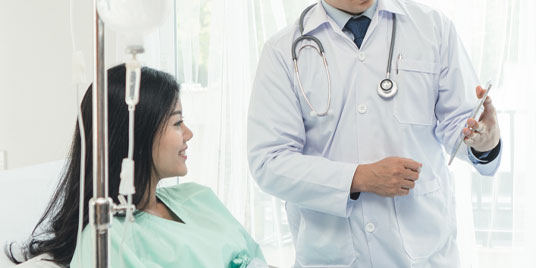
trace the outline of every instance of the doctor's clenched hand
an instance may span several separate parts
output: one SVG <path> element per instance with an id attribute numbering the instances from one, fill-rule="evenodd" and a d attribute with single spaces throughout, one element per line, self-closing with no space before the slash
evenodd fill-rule
<path id="1" fill-rule="evenodd" d="M 499 129 L 497 117 L 495 109 L 489 96 L 487 96 L 484 102 L 484 110 L 479 119 L 479 122 L 471 118 L 467 119 L 467 125 L 470 127 L 462 129 L 464 136 L 465 134 L 464 142 L 478 152 L 483 152 L 490 151 L 498 145 L 500 137 L 500 129 Z M 481 99 L 486 91 L 479 86 L 476 89 L 477 98 Z"/>
<path id="2" fill-rule="evenodd" d="M 409 190 L 415 188 L 415 182 L 418 178 L 422 164 L 410 159 L 397 157 L 389 157 L 374 163 L 368 164 L 362 164 L 358 166 L 355 172 L 351 188 L 351 192 L 368 192 L 387 197 L 391 197 L 405 195 L 409 194 Z"/>

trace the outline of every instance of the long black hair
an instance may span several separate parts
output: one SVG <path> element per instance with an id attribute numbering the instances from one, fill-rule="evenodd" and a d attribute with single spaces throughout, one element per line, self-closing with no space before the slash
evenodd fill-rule
<path id="1" fill-rule="evenodd" d="M 22 249 L 22 256 L 24 261 L 35 256 L 47 253 L 51 255 L 52 261 L 60 265 L 69 266 L 76 246 L 79 209 L 79 189 L 81 166 L 81 142 L 80 131 L 76 123 L 73 140 L 66 165 L 60 181 L 44 213 L 36 225 L 28 242 Z M 135 167 L 135 186 L 136 192 L 133 196 L 133 203 L 139 208 L 143 209 L 149 201 L 145 193 L 152 191 L 151 176 L 155 170 L 152 154 L 153 144 L 158 133 L 171 114 L 179 97 L 179 87 L 175 79 L 167 73 L 144 67 L 141 72 L 140 101 L 136 107 L 134 155 Z M 128 108 L 125 102 L 125 87 L 126 69 L 124 65 L 119 65 L 108 70 L 108 105 L 109 195 L 116 203 L 119 192 L 121 161 L 128 155 Z M 81 105 L 82 115 L 86 141 L 85 166 L 85 189 L 83 227 L 88 224 L 88 200 L 93 197 L 92 158 L 92 87 L 90 86 L 83 98 Z M 10 259 L 16 263 L 21 263 L 14 255 L 10 244 L 5 250 Z"/>

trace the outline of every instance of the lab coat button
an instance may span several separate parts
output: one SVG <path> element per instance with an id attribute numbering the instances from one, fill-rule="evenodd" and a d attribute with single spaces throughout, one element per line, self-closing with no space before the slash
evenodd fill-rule
<path id="1" fill-rule="evenodd" d="M 374 232 L 375 228 L 375 225 L 372 223 L 368 223 L 366 226 L 366 231 L 370 233 Z"/>
<path id="2" fill-rule="evenodd" d="M 364 52 L 360 52 L 358 56 L 358 57 L 361 62 L 365 61 L 366 57 L 366 56 Z"/>
<path id="3" fill-rule="evenodd" d="M 363 114 L 367 112 L 367 105 L 365 104 L 359 104 L 358 107 L 358 112 L 362 114 Z"/>

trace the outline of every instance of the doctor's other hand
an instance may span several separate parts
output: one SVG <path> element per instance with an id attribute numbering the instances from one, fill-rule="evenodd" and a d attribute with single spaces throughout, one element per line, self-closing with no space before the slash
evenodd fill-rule
<path id="1" fill-rule="evenodd" d="M 398 157 L 389 157 L 374 163 L 368 164 L 362 164 L 358 166 L 354 174 L 351 188 L 351 192 L 368 192 L 387 197 L 401 196 L 409 194 L 409 190 L 415 188 L 415 182 L 418 178 L 422 164 L 410 159 Z"/>
<path id="2" fill-rule="evenodd" d="M 500 137 L 500 131 L 497 118 L 496 111 L 489 96 L 487 96 L 484 102 L 484 110 L 480 117 L 478 122 L 470 117 L 467 121 L 468 129 L 467 127 L 462 130 L 464 136 L 464 142 L 478 152 L 486 152 L 491 150 L 498 145 Z M 477 98 L 481 99 L 486 91 L 479 86 L 476 89 Z"/>

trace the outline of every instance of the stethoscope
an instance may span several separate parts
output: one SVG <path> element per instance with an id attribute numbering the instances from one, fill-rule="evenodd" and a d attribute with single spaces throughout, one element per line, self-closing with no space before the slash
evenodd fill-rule
<path id="1" fill-rule="evenodd" d="M 314 7 L 317 3 L 309 6 L 301 13 L 299 21 L 299 28 L 301 36 L 294 41 L 292 45 L 292 54 L 294 65 L 294 69 L 297 79 L 299 87 L 304 98 L 311 110 L 311 116 L 324 116 L 328 114 L 331 101 L 331 81 L 323 46 L 320 40 L 311 35 L 303 35 L 304 29 L 303 23 L 304 18 L 308 11 Z M 305 47 L 312 47 L 320 54 L 322 58 L 328 82 L 328 98 L 326 108 L 322 113 L 318 113 L 314 108 L 306 95 L 301 82 L 298 66 L 298 56 Z M 392 97 L 397 93 L 398 89 L 396 82 L 390 79 L 391 65 L 393 54 L 396 31 L 396 17 L 393 13 L 393 26 L 388 60 L 387 65 L 386 78 L 380 81 L 376 92 L 383 98 L 387 99 Z M 305 45 L 300 48 L 297 55 L 296 52 L 296 47 L 299 42 L 304 40 L 313 41 L 318 46 L 309 45 Z"/>

